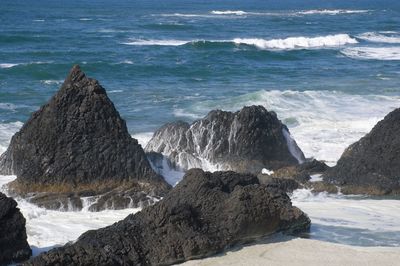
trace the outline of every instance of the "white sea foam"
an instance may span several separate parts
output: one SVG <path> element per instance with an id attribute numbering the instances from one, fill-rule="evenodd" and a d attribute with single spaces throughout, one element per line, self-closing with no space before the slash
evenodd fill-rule
<path id="1" fill-rule="evenodd" d="M 400 47 L 395 46 L 393 47 L 349 47 L 342 50 L 341 53 L 347 56 L 348 57 L 355 59 L 374 60 L 382 60 L 386 61 L 395 60 L 400 60 Z"/>
<path id="2" fill-rule="evenodd" d="M 356 37 L 360 39 L 366 40 L 371 42 L 388 43 L 396 44 L 400 43 L 400 35 L 395 35 L 396 32 L 385 33 L 381 32 L 380 33 L 374 32 L 367 32 L 357 35 Z M 390 34 L 389 36 L 387 35 Z"/>
<path id="3" fill-rule="evenodd" d="M 339 9 L 335 9 L 331 10 L 327 9 L 320 9 L 316 10 L 307 10 L 296 12 L 296 14 L 303 15 L 330 15 L 349 14 L 353 14 L 366 13 L 371 11 L 369 10 L 355 10 Z"/>
<path id="4" fill-rule="evenodd" d="M 20 64 L 12 63 L 1 63 L 0 66 L 0 68 L 11 68 L 18 65 Z"/>
<path id="5" fill-rule="evenodd" d="M 134 40 L 127 42 L 123 42 L 122 44 L 128 45 L 141 46 L 177 46 L 184 45 L 191 42 L 192 41 L 174 40 Z"/>
<path id="6" fill-rule="evenodd" d="M 12 123 L 7 123 L 1 124 L 0 122 L 0 155 L 6 150 L 8 146 L 12 136 L 22 127 L 23 123 L 21 122 L 14 122 Z"/>
<path id="7" fill-rule="evenodd" d="M 237 38 L 230 40 L 177 40 L 173 39 L 167 40 L 154 40 L 132 39 L 126 42 L 120 44 L 139 46 L 180 46 L 188 44 L 211 43 L 232 43 L 238 45 L 249 45 L 254 46 L 260 49 L 269 50 L 281 50 L 304 49 L 329 48 L 343 46 L 349 44 L 355 44 L 359 42 L 347 34 L 338 34 L 334 35 L 330 35 L 314 37 L 290 37 L 283 39 L 271 39 L 249 38 Z"/>
<path id="8" fill-rule="evenodd" d="M 291 37 L 283 39 L 273 39 L 269 40 L 254 38 L 237 38 L 232 41 L 237 44 L 241 44 L 252 45 L 260 49 L 270 50 L 271 49 L 304 49 L 315 48 L 334 47 L 343 46 L 347 44 L 355 44 L 359 42 L 347 34 L 338 34 L 334 35 L 331 35 L 315 37 Z"/>
<path id="9" fill-rule="evenodd" d="M 306 156 L 324 160 L 331 164 L 335 164 L 346 147 L 368 133 L 376 123 L 392 110 L 400 106 L 400 96 L 355 95 L 332 91 L 306 91 L 302 92 L 296 91 L 262 91 L 216 101 L 205 101 L 195 104 L 189 108 L 180 110 L 179 117 L 197 118 L 203 116 L 213 109 L 219 109 L 235 111 L 240 109 L 244 106 L 255 105 L 263 105 L 269 110 L 275 111 L 280 119 L 287 125 L 293 137 Z"/>
<path id="10" fill-rule="evenodd" d="M 63 80 L 43 80 L 41 81 L 43 84 L 50 85 L 58 85 L 63 83 Z"/>
<path id="11" fill-rule="evenodd" d="M 137 133 L 131 136 L 134 138 L 137 139 L 139 144 L 144 148 L 153 136 L 153 132 L 144 132 L 140 133 Z"/>
<path id="12" fill-rule="evenodd" d="M 400 232 L 400 213 L 396 210 L 400 210 L 400 200 L 374 200 L 359 196 L 353 197 L 323 193 L 313 194 L 312 191 L 305 189 L 300 189 L 294 191 L 291 197 L 294 205 L 300 208 L 309 215 L 313 224 L 328 226 L 336 226 L 360 229 L 365 229 L 375 231 L 395 231 Z"/>
<path id="13" fill-rule="evenodd" d="M 228 10 L 222 11 L 214 10 L 216 11 L 211 11 L 211 14 L 222 15 L 237 15 L 239 16 L 248 14 L 247 12 L 239 10 Z"/>
<path id="14" fill-rule="evenodd" d="M 19 207 L 26 220 L 26 226 L 27 230 L 28 242 L 32 247 L 34 255 L 47 250 L 52 247 L 65 244 L 67 242 L 76 240 L 81 234 L 89 230 L 97 229 L 103 227 L 113 224 L 113 223 L 123 219 L 130 214 L 139 211 L 139 209 L 109 210 L 98 212 L 78 211 L 80 212 L 65 212 L 42 209 L 22 199 L 16 199 Z M 9 182 L 15 179 L 15 176 L 0 176 L 0 187 Z M 8 193 L 3 187 L 2 191 Z"/>

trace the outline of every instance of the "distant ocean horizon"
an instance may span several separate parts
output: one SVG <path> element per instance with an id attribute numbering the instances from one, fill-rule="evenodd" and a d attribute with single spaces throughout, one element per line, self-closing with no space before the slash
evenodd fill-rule
<path id="1" fill-rule="evenodd" d="M 130 132 L 144 146 L 156 129 L 168 122 L 179 120 L 191 122 L 204 116 L 213 109 L 236 111 L 247 105 L 261 105 L 277 113 L 307 157 L 313 157 L 334 165 L 346 147 L 368 133 L 375 124 L 391 111 L 400 106 L 400 1 L 305 1 L 177 1 L 131 1 L 127 0 L 109 1 L 23 1 L 1 0 L 0 16 L 0 153 L 5 151 L 13 134 L 19 130 L 25 121 L 58 90 L 72 66 L 77 63 L 88 76 L 99 80 L 127 124 Z M 344 244 L 374 246 L 399 246 L 400 230 L 398 223 L 398 201 L 392 200 L 388 206 L 385 201 L 323 194 L 315 196 L 305 189 L 295 193 L 291 198 L 313 219 L 312 237 Z M 34 209 L 27 202 L 19 203 L 28 221 L 28 235 L 30 242 L 39 248 L 62 244 L 76 238 L 79 232 L 108 224 L 119 211 L 104 213 L 96 225 L 73 227 L 86 213 L 77 214 L 70 220 L 53 212 Z M 46 223 L 50 216 L 50 221 L 60 219 L 71 227 L 58 237 L 48 240 L 58 229 Z M 378 212 L 382 218 L 371 227 L 374 217 L 370 212 Z M 49 231 L 43 235 L 37 230 L 48 225 Z M 0 177 L 0 184 L 10 181 L 11 177 Z M 329 218 L 324 209 L 333 210 Z"/>

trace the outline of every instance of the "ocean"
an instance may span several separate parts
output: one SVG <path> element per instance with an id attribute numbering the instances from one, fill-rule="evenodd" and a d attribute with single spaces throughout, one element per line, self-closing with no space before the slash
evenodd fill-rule
<path id="1" fill-rule="evenodd" d="M 347 1 L 341 0 L 329 1 L 190 1 L 138 1 L 57 1 L 49 0 L 27 1 L 2 0 L 0 6 L 0 152 L 5 151 L 12 136 L 28 118 L 58 90 L 72 65 L 79 64 L 88 76 L 98 79 L 127 123 L 130 132 L 144 146 L 156 129 L 167 122 L 178 120 L 193 121 L 204 116 L 212 109 L 237 110 L 247 105 L 262 105 L 275 112 L 286 125 L 306 156 L 324 160 L 330 165 L 334 165 L 345 148 L 370 131 L 373 126 L 388 113 L 400 105 L 400 3 L 396 1 Z M 313 224 L 309 237 L 321 240 L 351 245 L 372 246 L 400 246 L 399 201 L 395 199 L 378 199 L 356 196 L 313 194 L 309 191 L 299 190 L 292 195 L 293 202 L 311 216 Z M 36 253 L 75 239 L 83 232 L 110 224 L 137 210 L 107 211 L 98 213 L 80 212 L 56 212 L 38 208 L 22 200 L 17 200 L 27 220 L 28 238 Z M 16 177 L 1 176 L 0 185 Z"/>

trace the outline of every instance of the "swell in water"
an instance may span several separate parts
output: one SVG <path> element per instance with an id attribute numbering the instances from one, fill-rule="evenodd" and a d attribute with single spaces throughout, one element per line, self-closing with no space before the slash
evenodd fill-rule
<path id="1" fill-rule="evenodd" d="M 336 35 L 331 35 L 312 37 L 305 37 L 301 36 L 297 37 L 291 37 L 280 39 L 272 39 L 248 38 L 237 38 L 230 40 L 157 40 L 152 40 L 134 39 L 127 42 L 121 44 L 137 46 L 181 46 L 190 44 L 193 45 L 220 44 L 248 45 L 253 46 L 259 49 L 268 50 L 282 50 L 305 49 L 327 48 L 332 47 L 338 47 L 350 44 L 355 44 L 359 42 L 347 34 L 334 34 Z"/>
<path id="2" fill-rule="evenodd" d="M 236 16 L 275 16 L 279 17 L 296 16 L 322 15 L 337 15 L 356 14 L 360 14 L 372 12 L 372 10 L 358 9 L 360 10 L 344 9 L 311 9 L 311 10 L 285 11 L 281 11 L 271 12 L 272 11 L 265 12 L 261 11 L 254 12 L 256 11 L 231 10 L 213 10 L 208 13 L 202 13 L 197 14 L 191 13 L 182 13 L 162 14 L 159 16 L 170 17 L 195 18 L 230 18 L 230 19 Z"/>

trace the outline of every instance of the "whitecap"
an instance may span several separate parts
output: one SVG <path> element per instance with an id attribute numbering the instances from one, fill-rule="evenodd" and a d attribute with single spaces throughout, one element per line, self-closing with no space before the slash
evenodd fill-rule
<path id="1" fill-rule="evenodd" d="M 223 11 L 215 10 L 210 12 L 211 14 L 222 15 L 236 15 L 240 16 L 248 14 L 247 12 L 239 10 L 233 11 L 235 10 L 227 10 Z"/>
<path id="2" fill-rule="evenodd" d="M 283 39 L 273 39 L 269 40 L 254 38 L 237 38 L 233 40 L 234 43 L 239 44 L 251 45 L 256 47 L 260 49 L 270 50 L 271 49 L 283 49 L 287 50 L 294 49 L 307 49 L 314 48 L 335 47 L 342 46 L 348 44 L 355 44 L 359 42 L 347 34 L 335 34 L 337 35 L 332 35 L 313 37 L 291 37 Z"/>
<path id="3" fill-rule="evenodd" d="M 394 60 L 400 60 L 400 47 L 399 47 L 393 46 L 395 47 L 352 47 L 346 48 L 341 51 L 341 53 L 348 57 L 355 59 L 378 60 L 383 60 L 387 61 Z"/>
<path id="4" fill-rule="evenodd" d="M 330 15 L 349 14 L 353 14 L 366 13 L 371 11 L 369 10 L 355 10 L 337 9 L 332 10 L 326 9 L 316 9 L 314 10 L 307 10 L 296 12 L 296 14 L 303 15 Z"/>
<path id="5" fill-rule="evenodd" d="M 0 68 L 5 68 L 3 69 L 7 68 L 11 68 L 15 66 L 16 66 L 20 65 L 16 63 L 1 63 L 0 66 Z"/>
<path id="6" fill-rule="evenodd" d="M 191 42 L 192 41 L 173 40 L 131 40 L 133 41 L 125 42 L 121 43 L 121 44 L 137 46 L 179 46 L 184 45 Z"/>
<path id="7" fill-rule="evenodd" d="M 365 40 L 371 42 L 386 43 L 390 43 L 395 44 L 400 43 L 400 35 L 394 36 L 393 35 L 387 36 L 387 34 L 393 34 L 395 33 L 390 33 L 382 34 L 374 32 L 365 32 L 367 33 L 363 33 L 356 36 L 357 38 Z"/>

